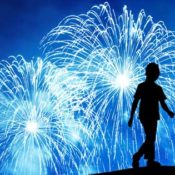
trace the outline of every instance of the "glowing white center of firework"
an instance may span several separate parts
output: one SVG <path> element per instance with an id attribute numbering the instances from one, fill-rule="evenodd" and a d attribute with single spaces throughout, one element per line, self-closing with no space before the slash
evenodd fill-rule
<path id="1" fill-rule="evenodd" d="M 127 74 L 126 73 L 124 74 L 120 74 L 118 75 L 116 80 L 116 84 L 115 84 L 117 88 L 119 88 L 124 89 L 128 87 L 130 83 L 130 80 Z"/>
<path id="2" fill-rule="evenodd" d="M 35 121 L 28 121 L 26 124 L 26 131 L 27 131 L 34 134 L 37 133 L 38 129 L 38 123 Z"/>
<path id="3" fill-rule="evenodd" d="M 80 137 L 78 133 L 74 132 L 72 132 L 72 138 L 78 141 L 79 139 L 80 141 Z"/>

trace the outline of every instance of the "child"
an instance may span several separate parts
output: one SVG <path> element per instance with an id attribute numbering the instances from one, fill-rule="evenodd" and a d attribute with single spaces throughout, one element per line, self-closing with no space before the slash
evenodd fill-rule
<path id="1" fill-rule="evenodd" d="M 130 118 L 128 122 L 128 126 L 131 127 L 132 125 L 134 114 L 137 107 L 137 105 L 140 99 L 139 112 L 139 118 L 144 130 L 146 136 L 145 141 L 141 146 L 139 150 L 134 155 L 132 164 L 133 168 L 135 168 L 139 167 L 139 160 L 144 154 L 144 158 L 147 159 L 147 166 L 152 167 L 156 166 L 160 166 L 159 162 L 154 161 L 155 157 L 155 150 L 154 145 L 156 138 L 157 122 L 160 118 L 159 111 L 159 102 L 164 110 L 168 113 L 168 114 L 172 119 L 174 116 L 174 112 L 170 111 L 165 102 L 166 98 L 166 97 L 161 87 L 157 84 L 155 82 L 158 78 L 160 74 L 159 68 L 157 64 L 153 63 L 149 63 L 146 68 L 146 80 L 140 84 L 138 86 L 136 92 L 134 96 L 134 100 L 132 105 L 131 114 Z"/>

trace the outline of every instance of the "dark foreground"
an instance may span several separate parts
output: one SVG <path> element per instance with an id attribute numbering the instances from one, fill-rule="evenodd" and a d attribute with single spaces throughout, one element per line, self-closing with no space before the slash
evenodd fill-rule
<path id="1" fill-rule="evenodd" d="M 100 173 L 97 175 L 175 175 L 175 167 L 173 166 L 160 166 L 162 167 L 153 168 L 143 167 L 136 169 L 129 169 L 118 171 L 112 172 Z"/>

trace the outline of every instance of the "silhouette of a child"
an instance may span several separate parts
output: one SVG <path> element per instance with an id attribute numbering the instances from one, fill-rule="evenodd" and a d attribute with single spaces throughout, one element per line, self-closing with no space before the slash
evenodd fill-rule
<path id="1" fill-rule="evenodd" d="M 139 167 L 139 160 L 144 154 L 144 158 L 147 159 L 147 166 L 160 166 L 159 162 L 154 161 L 155 157 L 155 150 L 154 145 L 156 138 L 157 122 L 160 118 L 159 111 L 159 102 L 164 110 L 168 113 L 168 114 L 172 119 L 174 116 L 174 112 L 170 111 L 165 102 L 166 98 L 166 97 L 161 87 L 162 86 L 157 85 L 155 82 L 158 78 L 160 74 L 159 68 L 157 64 L 153 63 L 149 63 L 146 68 L 146 80 L 142 83 L 138 85 L 136 92 L 134 96 L 134 100 L 132 105 L 131 114 L 130 118 L 128 122 L 128 126 L 131 127 L 132 125 L 134 114 L 137 107 L 137 105 L 140 99 L 139 113 L 139 117 L 140 121 L 141 122 L 146 136 L 145 141 L 141 146 L 139 150 L 133 156 L 133 160 L 132 165 L 134 168 Z"/>

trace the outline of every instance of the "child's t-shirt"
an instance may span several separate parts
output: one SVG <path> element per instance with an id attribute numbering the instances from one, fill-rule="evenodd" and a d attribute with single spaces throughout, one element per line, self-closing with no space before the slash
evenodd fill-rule
<path id="1" fill-rule="evenodd" d="M 160 119 L 159 110 L 159 101 L 167 99 L 161 87 L 154 82 L 148 82 L 146 81 L 138 85 L 136 92 L 133 98 L 140 99 L 139 114 L 139 118 L 142 120 L 158 120 Z"/>

